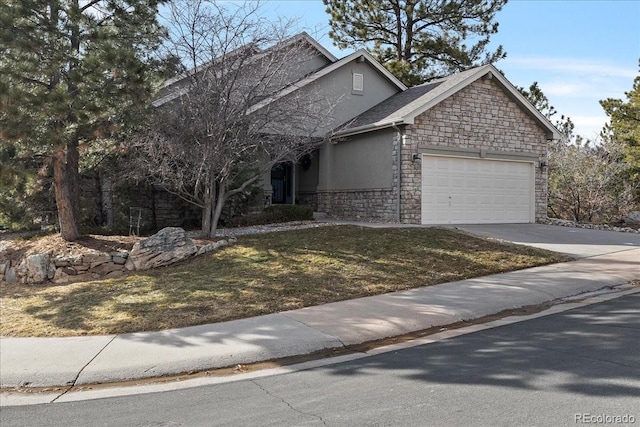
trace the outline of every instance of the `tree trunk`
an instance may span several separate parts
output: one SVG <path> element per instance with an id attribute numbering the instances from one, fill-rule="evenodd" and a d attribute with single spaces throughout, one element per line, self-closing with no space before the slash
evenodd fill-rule
<path id="1" fill-rule="evenodd" d="M 101 205 L 103 219 L 107 219 L 104 224 L 108 229 L 113 229 L 115 225 L 115 214 L 113 192 L 113 183 L 112 178 L 102 172 L 99 173 L 100 181 Z"/>
<path id="2" fill-rule="evenodd" d="M 80 235 L 78 226 L 79 196 L 79 179 L 78 164 L 79 156 L 77 144 L 71 143 L 55 152 L 53 158 L 55 196 L 61 235 L 65 240 L 70 241 L 76 240 Z"/>
<path id="3" fill-rule="evenodd" d="M 216 207 L 211 224 L 211 228 L 209 234 L 211 238 L 215 237 L 218 222 L 222 212 L 222 209 L 226 200 L 227 195 L 226 194 L 226 186 L 224 183 L 220 183 L 217 196 Z"/>
<path id="4" fill-rule="evenodd" d="M 214 208 L 216 201 L 216 185 L 215 181 L 211 182 L 209 187 L 206 191 L 204 199 L 204 204 L 202 216 L 202 236 L 206 238 L 210 238 L 214 236 L 211 233 L 212 222 L 214 214 Z"/>

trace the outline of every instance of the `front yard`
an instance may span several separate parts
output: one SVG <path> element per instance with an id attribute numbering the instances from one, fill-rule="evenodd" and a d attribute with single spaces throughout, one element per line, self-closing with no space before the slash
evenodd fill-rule
<path id="1" fill-rule="evenodd" d="M 5 336 L 66 336 L 158 330 L 231 320 L 354 298 L 391 292 L 569 260 L 564 256 L 527 247 L 504 244 L 445 229 L 431 228 L 392 228 L 376 229 L 351 226 L 331 226 L 240 237 L 237 243 L 212 254 L 177 265 L 115 279 L 62 285 L 34 286 L 1 284 L 1 312 L 0 335 Z"/>

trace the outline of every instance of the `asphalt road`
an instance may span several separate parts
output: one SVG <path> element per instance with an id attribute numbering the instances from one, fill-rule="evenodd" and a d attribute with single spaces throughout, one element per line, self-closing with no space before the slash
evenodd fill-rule
<path id="1" fill-rule="evenodd" d="M 420 426 L 485 426 L 640 425 L 640 292 L 631 295 L 545 317 L 469 334 L 435 343 L 295 373 L 175 391 L 77 402 L 1 408 L 0 426 L 210 426 L 214 425 L 379 426 L 385 425 Z"/>

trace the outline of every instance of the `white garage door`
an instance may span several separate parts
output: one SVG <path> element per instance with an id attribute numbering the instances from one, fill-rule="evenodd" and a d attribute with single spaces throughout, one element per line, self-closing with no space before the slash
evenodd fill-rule
<path id="1" fill-rule="evenodd" d="M 534 166 L 532 162 L 507 161 L 423 155 L 422 162 L 422 224 L 526 223 L 534 222 Z"/>

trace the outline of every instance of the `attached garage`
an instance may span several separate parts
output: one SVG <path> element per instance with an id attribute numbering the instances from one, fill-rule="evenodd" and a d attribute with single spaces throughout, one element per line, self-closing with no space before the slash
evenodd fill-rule
<path id="1" fill-rule="evenodd" d="M 422 155 L 422 207 L 422 224 L 469 224 L 492 223 L 530 223 L 535 221 L 535 166 L 533 162 L 426 155 Z"/>
<path id="2" fill-rule="evenodd" d="M 350 185 L 339 192 L 330 185 L 323 188 L 323 203 L 318 204 L 329 213 L 344 217 L 381 218 L 400 222 L 433 225 L 448 224 L 533 223 L 547 218 L 547 149 L 549 141 L 560 138 L 558 130 L 492 65 L 486 65 L 404 90 L 358 116 L 342 129 L 332 135 L 332 143 L 338 146 L 359 143 L 360 152 L 349 157 L 349 163 L 340 166 L 350 171 L 366 170 L 368 174 L 382 174 L 377 157 L 386 155 L 383 151 L 373 151 L 368 142 L 385 134 L 388 141 L 386 156 L 391 156 L 391 176 L 387 175 L 386 186 L 371 180 L 378 188 Z M 340 173 L 328 166 L 324 169 L 328 183 Z"/>

